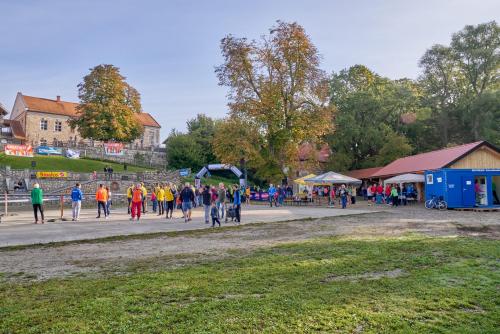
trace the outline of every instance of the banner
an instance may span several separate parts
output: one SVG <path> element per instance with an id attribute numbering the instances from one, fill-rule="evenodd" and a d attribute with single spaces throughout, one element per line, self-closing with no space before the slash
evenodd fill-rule
<path id="1" fill-rule="evenodd" d="M 61 148 L 57 148 L 48 146 L 40 146 L 36 149 L 36 153 L 40 155 L 62 155 L 62 153 L 63 153 Z"/>
<path id="2" fill-rule="evenodd" d="M 191 174 L 191 170 L 190 168 L 186 168 L 184 169 L 180 169 L 179 171 L 179 175 L 182 177 L 187 177 Z"/>
<path id="3" fill-rule="evenodd" d="M 104 146 L 105 155 L 116 156 L 120 156 L 124 155 L 124 144 L 122 143 L 105 143 Z"/>
<path id="4" fill-rule="evenodd" d="M 66 172 L 62 172 L 43 171 L 39 172 L 36 172 L 36 178 L 66 178 L 68 177 L 68 173 Z"/>
<path id="5" fill-rule="evenodd" d="M 9 144 L 5 145 L 5 154 L 8 155 L 14 156 L 29 157 L 33 157 L 33 149 L 31 145 L 24 145 Z"/>
<path id="6" fill-rule="evenodd" d="M 76 151 L 69 149 L 66 150 L 66 155 L 64 155 L 68 158 L 75 159 L 79 159 L 80 157 L 80 151 Z"/>

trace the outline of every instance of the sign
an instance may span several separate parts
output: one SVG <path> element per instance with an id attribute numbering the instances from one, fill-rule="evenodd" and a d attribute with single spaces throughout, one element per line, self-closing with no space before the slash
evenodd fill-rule
<path id="1" fill-rule="evenodd" d="M 36 149 L 36 153 L 40 155 L 62 155 L 62 153 L 63 153 L 61 148 L 57 148 L 48 146 L 40 146 Z"/>
<path id="2" fill-rule="evenodd" d="M 45 171 L 40 172 L 36 172 L 36 177 L 39 178 L 66 178 L 68 177 L 68 173 L 66 172 L 59 172 L 47 171 Z"/>
<path id="3" fill-rule="evenodd" d="M 124 155 L 124 144 L 122 143 L 105 143 L 104 146 L 105 155 L 114 156 L 120 156 Z"/>
<path id="4" fill-rule="evenodd" d="M 5 145 L 5 154 L 8 155 L 14 156 L 29 157 L 33 157 L 33 149 L 31 145 L 24 145 L 9 144 Z"/>
<path id="5" fill-rule="evenodd" d="M 195 188 L 198 189 L 201 187 L 201 179 L 197 178 L 195 178 Z"/>
<path id="6" fill-rule="evenodd" d="M 186 168 L 184 169 L 180 169 L 179 171 L 179 175 L 182 177 L 187 177 L 191 174 L 191 170 L 190 168 Z"/>
<path id="7" fill-rule="evenodd" d="M 80 151 L 79 151 L 68 149 L 67 148 L 65 156 L 68 158 L 75 159 L 79 159 L 80 157 Z"/>

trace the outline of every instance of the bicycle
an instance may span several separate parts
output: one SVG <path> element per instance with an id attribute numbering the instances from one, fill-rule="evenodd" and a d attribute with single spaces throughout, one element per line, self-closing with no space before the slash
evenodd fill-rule
<path id="1" fill-rule="evenodd" d="M 441 197 L 443 196 L 438 197 L 433 195 L 432 198 L 426 201 L 425 202 L 425 208 L 427 209 L 431 209 L 446 210 L 447 208 L 447 202 Z"/>

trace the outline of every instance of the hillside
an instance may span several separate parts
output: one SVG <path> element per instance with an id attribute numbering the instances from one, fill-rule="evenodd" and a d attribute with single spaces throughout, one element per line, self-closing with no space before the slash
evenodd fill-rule
<path id="1" fill-rule="evenodd" d="M 8 165 L 13 169 L 31 169 L 31 162 L 36 160 L 36 170 L 45 171 L 59 171 L 82 172 L 94 172 L 92 171 L 102 172 L 105 167 L 108 166 L 112 167 L 115 172 L 124 172 L 124 166 L 120 164 L 83 158 L 81 159 L 69 159 L 64 157 L 54 156 L 44 156 L 26 157 L 6 156 L 3 152 L 0 156 L 0 168 Z M 126 170 L 129 172 L 135 172 L 148 170 L 152 169 L 128 165 Z"/>

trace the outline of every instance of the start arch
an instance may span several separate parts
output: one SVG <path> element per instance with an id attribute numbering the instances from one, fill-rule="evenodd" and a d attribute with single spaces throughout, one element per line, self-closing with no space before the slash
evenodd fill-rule
<path id="1" fill-rule="evenodd" d="M 240 182 L 240 186 L 244 186 L 245 184 L 245 179 L 244 175 L 238 168 L 233 165 L 229 164 L 210 164 L 206 166 L 205 166 L 196 174 L 195 179 L 195 181 L 197 188 L 200 184 L 200 180 L 208 171 L 221 170 L 229 170 L 231 171 L 239 178 Z"/>

